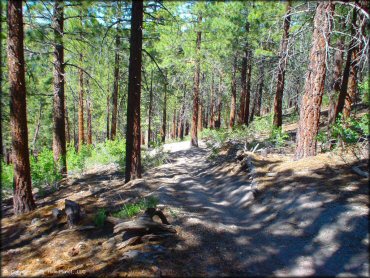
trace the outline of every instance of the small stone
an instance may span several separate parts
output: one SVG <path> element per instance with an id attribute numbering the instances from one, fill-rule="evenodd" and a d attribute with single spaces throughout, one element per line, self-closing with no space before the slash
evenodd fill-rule
<path id="1" fill-rule="evenodd" d="M 55 207 L 52 211 L 53 218 L 58 219 L 62 216 L 63 212 L 60 210 L 56 208 Z"/>
<path id="2" fill-rule="evenodd" d="M 275 172 L 270 172 L 266 174 L 268 177 L 273 177 L 277 176 L 277 173 Z"/>
<path id="3" fill-rule="evenodd" d="M 123 255 L 123 258 L 128 259 L 133 259 L 137 257 L 142 253 L 136 250 L 131 250 L 127 252 L 126 251 Z"/>
<path id="4" fill-rule="evenodd" d="M 77 244 L 77 248 L 80 250 L 86 250 L 88 247 L 86 243 L 84 242 L 80 242 Z"/>
<path id="5" fill-rule="evenodd" d="M 38 226 L 42 224 L 41 219 L 39 218 L 34 218 L 33 220 L 32 218 L 31 225 L 33 225 Z"/>
<path id="6" fill-rule="evenodd" d="M 74 247 L 72 249 L 68 251 L 68 255 L 71 257 L 73 257 L 79 254 L 79 250 Z"/>

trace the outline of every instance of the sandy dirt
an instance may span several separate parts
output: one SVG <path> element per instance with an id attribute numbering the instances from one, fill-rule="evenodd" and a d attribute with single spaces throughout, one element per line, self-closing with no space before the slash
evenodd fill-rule
<path id="1" fill-rule="evenodd" d="M 367 160 L 341 160 L 339 156 L 325 154 L 296 163 L 289 156 L 248 154 L 256 170 L 251 174 L 250 169 L 236 160 L 235 155 L 237 148 L 225 148 L 216 159 L 209 159 L 210 152 L 203 143 L 197 148 L 190 148 L 189 142 L 166 144 L 164 149 L 170 153 L 166 164 L 146 172 L 142 179 L 126 184 L 114 165 L 91 169 L 79 178 L 70 179 L 56 192 L 37 201 L 39 208 L 33 213 L 20 217 L 12 217 L 10 205 L 3 203 L 2 236 L 2 275 L 83 275 L 87 274 L 127 276 L 248 276 L 263 275 L 286 276 L 339 275 L 369 276 L 368 180 L 359 176 L 351 170 L 354 165 L 366 166 Z M 134 251 L 109 249 L 105 248 L 103 242 L 113 236 L 111 225 L 84 231 L 68 231 L 65 218 L 56 223 L 50 217 L 52 207 L 63 207 L 64 197 L 80 202 L 86 214 L 82 227 L 92 225 L 94 212 L 100 207 L 113 211 L 128 202 L 151 194 L 159 199 L 160 207 L 179 233 L 177 239 L 146 246 L 136 246 Z M 77 255 L 70 256 L 72 248 L 79 250 Z M 251 192 L 256 186 L 259 190 L 256 195 Z"/>

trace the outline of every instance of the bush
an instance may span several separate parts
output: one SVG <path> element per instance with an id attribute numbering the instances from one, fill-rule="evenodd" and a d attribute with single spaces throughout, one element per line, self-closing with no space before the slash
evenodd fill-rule
<path id="1" fill-rule="evenodd" d="M 357 143 L 360 137 L 369 135 L 369 127 L 370 117 L 368 114 L 364 115 L 359 121 L 350 117 L 344 120 L 342 114 L 340 114 L 336 122 L 332 128 L 332 136 L 335 138 L 340 138 L 344 143 L 351 144 Z"/>
<path id="2" fill-rule="evenodd" d="M 289 135 L 283 131 L 281 127 L 278 128 L 274 127 L 273 126 L 272 131 L 269 139 L 276 147 L 280 147 L 284 146 L 285 142 L 285 141 L 289 139 Z"/>
<path id="3" fill-rule="evenodd" d="M 73 144 L 68 144 L 67 149 L 67 167 L 68 171 L 72 171 L 74 170 L 81 171 L 84 169 L 85 165 L 85 161 L 88 153 L 87 146 L 82 146 L 81 151 L 77 152 L 74 147 Z"/>
<path id="4" fill-rule="evenodd" d="M 159 166 L 163 164 L 166 160 L 168 157 L 168 153 L 164 151 L 163 146 L 160 146 L 153 150 L 142 150 L 142 167 L 144 170 Z"/>
<path id="5" fill-rule="evenodd" d="M 54 163 L 53 152 L 52 150 L 45 148 L 36 156 L 38 157 L 30 156 L 31 175 L 32 181 L 33 186 L 39 186 L 47 184 L 52 184 L 62 178 L 61 174 L 57 170 L 56 164 Z"/>
<path id="6" fill-rule="evenodd" d="M 13 185 L 13 180 L 14 172 L 13 165 L 11 164 L 8 165 L 2 161 L 1 164 L 1 178 L 2 188 L 11 189 L 12 189 Z"/>
<path id="7" fill-rule="evenodd" d="M 96 147 L 91 149 L 90 156 L 86 157 L 85 162 L 86 166 L 101 165 L 112 163 L 118 163 L 121 168 L 124 168 L 125 157 L 126 145 L 125 140 L 121 139 L 122 140 L 107 140 L 103 143 L 96 144 Z"/>
<path id="8" fill-rule="evenodd" d="M 369 83 L 370 79 L 367 79 L 367 80 L 359 84 L 359 94 L 360 92 L 362 102 L 369 106 L 370 106 L 370 92 Z"/>
<path id="9" fill-rule="evenodd" d="M 156 207 L 158 203 L 158 199 L 155 197 L 151 196 L 147 198 L 145 198 L 137 202 L 132 204 L 124 205 L 121 210 L 115 213 L 113 213 L 113 216 L 121 218 L 130 218 L 134 216 L 140 212 L 145 210 L 148 208 L 154 208 Z"/>

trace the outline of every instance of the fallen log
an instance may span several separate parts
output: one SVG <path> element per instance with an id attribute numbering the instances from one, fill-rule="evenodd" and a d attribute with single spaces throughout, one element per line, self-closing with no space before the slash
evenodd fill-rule
<path id="1" fill-rule="evenodd" d="M 114 228 L 114 234 L 119 233 L 125 231 L 129 231 L 134 232 L 132 231 L 143 233 L 141 232 L 150 233 L 161 233 L 165 232 L 176 233 L 176 229 L 171 225 L 163 224 L 152 221 L 154 220 L 141 219 L 143 218 L 135 220 L 124 222 L 115 225 Z"/>

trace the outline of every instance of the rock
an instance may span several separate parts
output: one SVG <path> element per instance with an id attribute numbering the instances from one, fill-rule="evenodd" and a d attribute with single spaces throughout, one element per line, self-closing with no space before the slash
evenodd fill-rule
<path id="1" fill-rule="evenodd" d="M 79 242 L 76 247 L 77 247 L 77 249 L 81 250 L 85 250 L 89 247 L 88 246 L 85 242 L 81 241 L 83 242 Z"/>
<path id="2" fill-rule="evenodd" d="M 129 251 L 124 253 L 123 256 L 124 259 L 133 259 L 139 256 L 140 254 L 141 256 L 141 252 L 140 252 L 136 250 L 131 250 Z"/>
<path id="3" fill-rule="evenodd" d="M 71 257 L 73 257 L 79 254 L 79 250 L 76 248 L 74 247 L 68 251 L 68 255 Z"/>
<path id="4" fill-rule="evenodd" d="M 261 156 L 266 157 L 267 157 L 268 153 L 268 150 L 265 148 L 261 150 Z"/>
<path id="5" fill-rule="evenodd" d="M 40 218 L 34 218 L 33 220 L 32 218 L 31 225 L 33 225 L 38 226 L 42 224 L 42 222 Z"/>
<path id="6" fill-rule="evenodd" d="M 277 173 L 276 172 L 270 172 L 265 175 L 269 177 L 273 177 L 277 176 Z"/>
<path id="7" fill-rule="evenodd" d="M 58 209 L 59 208 L 55 208 L 52 210 L 52 214 L 54 219 L 58 219 L 62 217 L 63 213 L 63 211 Z"/>

